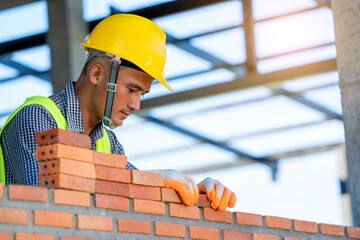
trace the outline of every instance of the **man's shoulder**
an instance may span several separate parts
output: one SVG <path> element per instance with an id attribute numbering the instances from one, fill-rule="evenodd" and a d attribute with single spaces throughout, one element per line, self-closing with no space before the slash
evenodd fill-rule
<path id="1" fill-rule="evenodd" d="M 9 124 L 14 123 L 12 124 L 16 124 L 16 126 L 20 128 L 22 127 L 29 128 L 29 127 L 39 125 L 39 126 L 44 125 L 54 125 L 52 124 L 56 122 L 55 121 L 50 113 L 43 106 L 36 104 L 32 104 L 30 105 L 24 106 L 13 118 L 9 123 Z"/>

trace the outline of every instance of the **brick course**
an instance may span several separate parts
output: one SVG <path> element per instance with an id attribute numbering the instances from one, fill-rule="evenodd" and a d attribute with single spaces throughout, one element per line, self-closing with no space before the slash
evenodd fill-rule
<path id="1" fill-rule="evenodd" d="M 103 216 L 87 215 L 82 214 L 78 214 L 77 217 L 77 221 L 78 225 L 77 228 L 80 229 L 94 230 L 103 231 L 112 231 L 113 227 L 113 225 L 112 218 Z"/>
<path id="2" fill-rule="evenodd" d="M 292 229 L 291 228 L 291 223 L 290 219 L 278 217 L 269 216 L 265 216 L 265 223 L 266 227 L 273 228 L 288 230 Z"/>
<path id="3" fill-rule="evenodd" d="M 18 185 L 8 185 L 8 189 L 9 199 L 12 200 L 32 201 L 47 202 L 48 195 L 47 194 L 48 192 L 46 188 Z"/>
<path id="4" fill-rule="evenodd" d="M 100 194 L 96 194 L 95 197 L 96 207 L 99 208 L 103 208 L 116 210 L 123 211 L 128 211 L 129 209 L 129 200 L 130 199 L 121 197 L 105 195 Z"/>
<path id="5" fill-rule="evenodd" d="M 95 179 L 95 169 L 94 164 L 73 160 L 60 158 L 60 159 L 51 160 L 47 161 L 43 161 L 39 162 L 39 175 L 49 175 L 57 173 L 62 173 L 70 175 L 82 177 L 87 178 Z"/>
<path id="6" fill-rule="evenodd" d="M 128 184 L 120 183 L 113 182 L 100 180 L 96 180 L 95 183 L 95 192 L 98 193 L 112 195 L 118 196 L 129 197 L 129 186 Z"/>
<path id="7" fill-rule="evenodd" d="M 177 203 L 140 199 L 104 194 L 97 194 L 59 189 L 48 189 L 37 187 L 19 186 L 19 189 L 31 189 L 43 191 L 47 191 L 47 202 L 42 202 L 30 200 L 17 200 L 9 198 L 11 185 L 3 187 L 5 194 L 0 200 L 0 239 L 9 240 L 24 239 L 82 240 L 139 239 L 173 238 L 200 239 L 215 239 L 228 240 L 232 239 L 249 240 L 326 240 L 330 239 L 339 240 L 360 239 L 360 227 L 348 227 L 297 220 L 246 213 L 214 210 L 210 208 L 194 206 L 190 207 Z M 278 224 L 285 224 L 286 227 L 278 228 Z M 290 221 L 290 232 L 288 225 Z M 263 218 L 266 223 L 262 223 Z"/>
<path id="8" fill-rule="evenodd" d="M 294 228 L 296 232 L 314 233 L 316 233 L 318 232 L 317 225 L 315 222 L 303 221 L 298 220 L 294 220 Z"/>
<path id="9" fill-rule="evenodd" d="M 198 207 L 182 205 L 180 204 L 175 204 L 171 203 L 169 207 L 170 216 L 175 217 L 181 218 L 194 219 L 199 220 L 200 218 L 200 211 Z"/>
<path id="10" fill-rule="evenodd" d="M 158 236 L 164 236 L 175 237 L 184 238 L 186 234 L 186 230 L 185 225 L 169 223 L 159 222 L 155 222 L 155 235 Z"/>
<path id="11" fill-rule="evenodd" d="M 136 170 L 131 170 L 131 182 L 134 184 L 149 186 L 153 186 L 162 187 L 164 186 L 164 181 L 162 175 L 159 173 L 155 173 L 142 171 Z"/>
<path id="12" fill-rule="evenodd" d="M 89 136 L 80 133 L 68 131 L 61 129 L 57 128 L 41 132 L 37 132 L 35 135 L 35 140 L 36 144 L 40 146 L 51 145 L 57 143 L 74 146 L 82 148 L 91 149 L 91 140 Z"/>
<path id="13" fill-rule="evenodd" d="M 93 158 L 94 164 L 98 165 L 111 167 L 116 168 L 120 168 L 125 169 L 127 162 L 127 157 L 123 155 L 121 155 L 106 153 L 98 152 L 94 151 L 93 154 Z"/>
<path id="14" fill-rule="evenodd" d="M 219 233 L 218 229 L 211 228 L 205 227 L 190 226 L 189 228 L 190 236 L 191 239 L 195 239 L 212 240 L 218 240 L 219 238 Z"/>
<path id="15" fill-rule="evenodd" d="M 29 221 L 29 211 L 27 210 L 11 208 L 0 207 L 0 223 L 12 224 L 21 225 L 27 225 Z"/>
<path id="16" fill-rule="evenodd" d="M 242 240 L 250 240 L 250 234 L 246 232 L 238 231 L 234 230 L 224 229 L 222 232 L 224 240 L 235 240 L 233 239 Z"/>
<path id="17" fill-rule="evenodd" d="M 56 189 L 58 190 L 53 190 L 54 202 L 56 204 L 69 205 L 86 207 L 90 207 L 90 193 L 67 190 Z"/>
<path id="18" fill-rule="evenodd" d="M 319 224 L 320 232 L 321 234 L 328 235 L 339 236 L 343 236 L 344 234 L 344 230 L 343 226 L 336 225 L 324 224 Z"/>
<path id="19" fill-rule="evenodd" d="M 228 211 L 223 211 L 215 210 L 211 208 L 204 208 L 204 220 L 210 221 L 214 221 L 228 223 L 232 224 L 232 213 Z"/>
<path id="20" fill-rule="evenodd" d="M 63 158 L 92 163 L 93 163 L 93 151 L 86 149 L 81 148 L 62 144 L 56 144 L 52 145 L 43 146 L 36 148 L 35 155 L 36 160 L 39 161 L 53 160 L 54 159 Z"/>
<path id="21" fill-rule="evenodd" d="M 38 234 L 22 233 L 16 233 L 15 236 L 15 240 L 55 240 L 54 236 L 50 235 Z"/>
<path id="22" fill-rule="evenodd" d="M 163 202 L 159 202 L 147 200 L 138 199 L 134 199 L 133 203 L 134 205 L 134 212 L 137 213 L 144 213 L 160 215 L 165 215 L 165 205 Z"/>
<path id="23" fill-rule="evenodd" d="M 240 225 L 246 225 L 257 226 L 261 227 L 262 225 L 262 216 L 260 215 L 247 213 L 235 212 L 236 219 L 236 223 Z"/>
<path id="24" fill-rule="evenodd" d="M 73 215 L 70 213 L 59 212 L 51 211 L 34 210 L 34 225 L 45 226 L 50 226 L 68 228 L 72 228 L 73 226 Z"/>
<path id="25" fill-rule="evenodd" d="M 135 233 L 146 234 L 150 234 L 150 222 L 148 221 L 135 220 L 131 220 L 119 219 L 118 222 L 118 231 L 121 232 Z"/>

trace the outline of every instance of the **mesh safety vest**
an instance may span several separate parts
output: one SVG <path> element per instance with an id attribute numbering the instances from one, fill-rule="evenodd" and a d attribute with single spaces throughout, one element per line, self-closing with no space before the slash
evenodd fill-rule
<path id="1" fill-rule="evenodd" d="M 0 138 L 3 131 L 16 114 L 24 107 L 30 105 L 35 104 L 43 106 L 52 116 L 56 123 L 58 128 L 65 130 L 67 130 L 67 122 L 57 106 L 52 100 L 46 97 L 40 96 L 36 96 L 27 98 L 25 102 L 14 111 L 9 117 L 0 131 Z M 103 138 L 96 141 L 96 146 L 95 151 L 101 152 L 110 153 L 110 143 L 108 135 L 105 129 L 103 129 L 104 134 Z M 1 146 L 0 147 L 0 182 L 5 185 L 5 174 L 4 159 Z"/>

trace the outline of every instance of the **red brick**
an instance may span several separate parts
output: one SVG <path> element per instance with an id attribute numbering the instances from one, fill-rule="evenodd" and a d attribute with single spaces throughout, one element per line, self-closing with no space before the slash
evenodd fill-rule
<path id="1" fill-rule="evenodd" d="M 64 190 L 58 189 L 60 190 L 53 190 L 54 199 L 54 203 L 56 204 L 67 205 L 79 206 L 86 207 L 90 207 L 90 193 L 82 192 L 68 190 Z"/>
<path id="2" fill-rule="evenodd" d="M 26 210 L 21 209 L 9 208 L 0 207 L 0 223 L 14 224 L 23 225 L 27 225 L 29 221 L 29 212 Z"/>
<path id="3" fill-rule="evenodd" d="M 232 224 L 232 213 L 228 211 L 223 211 L 215 210 L 211 208 L 204 208 L 204 220 L 209 221 L 214 221 L 228 223 Z"/>
<path id="4" fill-rule="evenodd" d="M 196 206 L 206 208 L 204 207 L 209 208 L 211 207 L 211 204 L 209 200 L 208 199 L 206 194 L 201 194 L 200 192 L 199 196 L 198 201 L 195 205 Z"/>
<path id="5" fill-rule="evenodd" d="M 320 233 L 325 235 L 342 236 L 344 235 L 344 230 L 343 226 L 337 225 L 323 224 L 319 224 L 320 229 Z"/>
<path id="6" fill-rule="evenodd" d="M 93 193 L 95 192 L 95 179 L 84 178 L 60 173 L 60 174 L 49 175 L 45 176 L 39 176 L 38 179 L 38 185 L 40 186 L 53 188 L 57 188 L 75 190 Z"/>
<path id="7" fill-rule="evenodd" d="M 34 210 L 34 225 L 46 226 L 50 226 L 68 228 L 72 228 L 73 226 L 73 215 L 70 213 L 59 212 L 51 211 Z"/>
<path id="8" fill-rule="evenodd" d="M 103 231 L 112 231 L 113 227 L 112 217 L 97 216 L 93 215 L 87 215 L 79 214 L 77 215 L 78 229 L 96 230 Z"/>
<path id="9" fill-rule="evenodd" d="M 55 240 L 54 236 L 50 235 L 37 234 L 21 233 L 15 233 L 15 240 Z"/>
<path id="10" fill-rule="evenodd" d="M 359 239 L 360 239 L 360 228 L 358 227 L 348 227 L 346 228 L 347 236 L 348 238 Z"/>
<path id="11" fill-rule="evenodd" d="M 38 161 L 52 160 L 54 159 L 63 158 L 92 163 L 93 163 L 93 151 L 87 149 L 71 146 L 60 144 L 55 144 L 53 145 L 42 146 L 37 148 L 35 154 L 37 162 Z"/>
<path id="12" fill-rule="evenodd" d="M 318 231 L 317 224 L 315 222 L 303 221 L 297 220 L 293 220 L 294 224 L 295 233 L 296 232 L 314 233 L 318 233 Z"/>
<path id="13" fill-rule="evenodd" d="M 84 134 L 65 130 L 57 128 L 56 129 L 52 129 L 45 131 L 40 132 L 36 132 L 35 137 L 35 141 L 37 145 L 42 146 L 47 145 L 51 145 L 57 143 L 68 145 L 75 146 L 88 149 L 91 149 L 91 141 L 90 137 Z"/>
<path id="14" fill-rule="evenodd" d="M 61 239 L 59 240 L 97 240 L 93 238 L 89 238 L 77 237 L 61 237 Z"/>
<path id="15" fill-rule="evenodd" d="M 129 197 L 129 186 L 128 184 L 112 182 L 99 180 L 96 180 L 95 185 L 95 192 L 98 193 L 110 195 L 114 195 L 118 196 Z"/>
<path id="16" fill-rule="evenodd" d="M 280 240 L 279 236 L 267 234 L 259 233 L 253 233 L 253 240 Z"/>
<path id="17" fill-rule="evenodd" d="M 150 222 L 146 221 L 135 220 L 131 220 L 119 219 L 118 224 L 118 231 L 121 232 L 137 233 L 144 234 L 150 234 Z"/>
<path id="18" fill-rule="evenodd" d="M 127 156 L 123 155 L 114 154 L 98 152 L 94 152 L 94 164 L 99 165 L 117 168 L 125 168 L 127 163 Z"/>
<path id="19" fill-rule="evenodd" d="M 203 227 L 191 226 L 189 227 L 190 237 L 191 239 L 195 239 L 210 240 L 218 240 L 219 238 L 219 234 L 218 229 Z"/>
<path id="20" fill-rule="evenodd" d="M 185 225 L 176 224 L 159 222 L 155 222 L 155 235 L 158 236 L 163 236 L 176 237 L 185 238 L 186 232 L 186 230 Z"/>
<path id="21" fill-rule="evenodd" d="M 9 233 L 1 232 L 0 233 L 0 239 L 3 240 L 10 240 L 10 234 Z"/>
<path id="22" fill-rule="evenodd" d="M 200 211 L 198 207 L 193 206 L 189 206 L 177 204 L 170 203 L 170 216 L 175 217 L 184 218 L 200 220 Z"/>
<path id="23" fill-rule="evenodd" d="M 45 188 L 31 186 L 19 185 L 8 185 L 8 189 L 9 199 L 12 200 L 32 201 L 47 202 L 47 194 L 48 190 Z"/>
<path id="24" fill-rule="evenodd" d="M 257 226 L 262 227 L 262 217 L 261 215 L 246 213 L 239 212 L 235 212 L 236 220 L 236 224 L 242 225 L 246 225 Z"/>
<path id="25" fill-rule="evenodd" d="M 160 215 L 165 215 L 165 204 L 162 202 L 150 201 L 148 200 L 134 199 L 133 204 L 134 202 L 134 212 L 137 213 L 144 213 Z"/>
<path id="26" fill-rule="evenodd" d="M 284 240 L 307 240 L 307 239 L 295 237 L 284 237 Z"/>
<path id="27" fill-rule="evenodd" d="M 107 167 L 105 166 L 95 165 L 96 179 L 99 180 L 103 180 L 116 182 L 129 183 L 131 182 L 131 171 L 129 170 L 117 168 Z"/>
<path id="28" fill-rule="evenodd" d="M 291 228 L 291 223 L 290 219 L 278 217 L 270 216 L 265 216 L 265 226 L 269 228 L 275 228 L 279 229 L 290 230 Z"/>
<path id="29" fill-rule="evenodd" d="M 132 178 L 131 183 L 141 185 L 151 186 L 160 187 L 164 187 L 164 181 L 162 175 L 163 174 L 136 170 L 131 170 L 131 174 Z"/>
<path id="30" fill-rule="evenodd" d="M 161 188 L 161 201 L 165 202 L 182 203 L 184 203 L 183 202 L 180 196 L 175 190 L 167 188 Z"/>
<path id="31" fill-rule="evenodd" d="M 99 208 L 103 208 L 116 210 L 123 211 L 129 211 L 129 200 L 130 199 L 121 197 L 105 195 L 96 194 L 95 197 L 96 207 Z"/>
<path id="32" fill-rule="evenodd" d="M 2 198 L 3 192 L 3 183 L 0 183 L 0 198 Z"/>
<path id="33" fill-rule="evenodd" d="M 161 192 L 159 187 L 154 187 L 137 185 L 129 184 L 129 194 L 130 198 L 143 199 L 150 200 L 161 201 Z"/>
<path id="34" fill-rule="evenodd" d="M 235 240 L 233 239 L 240 240 L 250 240 L 250 234 L 246 232 L 244 232 L 233 230 L 222 230 L 223 236 L 223 240 Z"/>
<path id="35" fill-rule="evenodd" d="M 50 175 L 58 173 L 62 173 L 70 175 L 88 178 L 95 179 L 95 169 L 94 164 L 73 160 L 60 158 L 60 159 L 39 162 L 39 175 Z"/>

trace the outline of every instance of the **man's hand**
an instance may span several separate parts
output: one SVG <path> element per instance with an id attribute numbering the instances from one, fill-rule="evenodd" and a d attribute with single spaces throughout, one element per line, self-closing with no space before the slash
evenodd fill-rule
<path id="1" fill-rule="evenodd" d="M 149 172 L 154 172 L 161 173 L 163 177 L 165 186 L 166 188 L 170 188 L 176 190 L 179 194 L 184 204 L 192 206 L 198 201 L 199 193 L 197 186 L 195 182 L 192 178 L 185 175 L 175 170 L 152 170 Z"/>
<path id="2" fill-rule="evenodd" d="M 198 184 L 199 193 L 200 192 L 205 192 L 207 195 L 208 199 L 211 203 L 211 207 L 214 209 L 218 209 L 221 211 L 225 210 L 228 206 L 229 207 L 231 208 L 235 206 L 236 201 L 236 197 L 234 193 L 224 186 L 217 180 L 208 177 Z"/>

